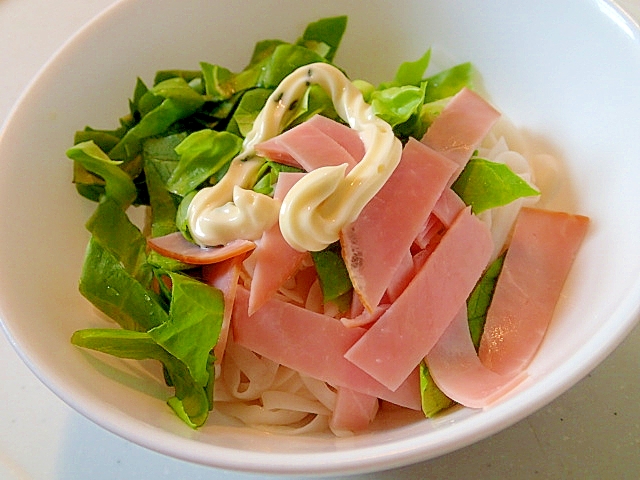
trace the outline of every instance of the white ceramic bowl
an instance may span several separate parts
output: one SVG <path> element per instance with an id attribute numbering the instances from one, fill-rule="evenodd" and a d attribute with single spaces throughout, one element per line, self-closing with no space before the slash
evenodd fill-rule
<path id="1" fill-rule="evenodd" d="M 151 449 L 183 459 L 222 468 L 269 473 L 339 473 L 384 469 L 438 456 L 476 441 L 509 426 L 554 399 L 588 373 L 616 347 L 636 323 L 640 301 L 639 206 L 640 150 L 640 30 L 609 1 L 597 0 L 399 1 L 347 1 L 299 2 L 295 0 L 213 1 L 128 0 L 119 2 L 83 29 L 48 63 L 19 102 L 0 138 L 0 313 L 6 333 L 23 359 L 42 381 L 72 407 L 112 432 Z M 156 69 L 196 67 L 203 60 L 241 69 L 257 39 L 277 37 L 294 41 L 309 21 L 335 14 L 349 14 L 349 26 L 336 61 L 353 76 L 378 81 L 388 79 L 400 61 L 417 58 L 429 46 L 434 47 L 434 61 L 443 67 L 469 60 L 477 66 L 493 102 L 533 140 L 533 148 L 562 159 L 566 181 L 554 206 L 590 216 L 594 220 L 548 334 L 530 369 L 532 381 L 514 395 L 487 411 L 461 409 L 438 419 L 403 424 L 403 418 L 388 418 L 368 433 L 351 438 L 279 437 L 246 429 L 208 425 L 197 432 L 185 427 L 165 405 L 166 391 L 155 381 L 159 373 L 153 366 L 101 358 L 86 354 L 68 343 L 71 332 L 103 322 L 76 289 L 87 237 L 83 224 L 95 207 L 77 195 L 71 184 L 71 162 L 64 157 L 75 130 L 87 125 L 110 128 L 125 111 L 137 75 L 150 82 Z"/>

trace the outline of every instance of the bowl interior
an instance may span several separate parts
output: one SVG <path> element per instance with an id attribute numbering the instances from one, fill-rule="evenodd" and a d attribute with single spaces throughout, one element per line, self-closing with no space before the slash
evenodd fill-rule
<path id="1" fill-rule="evenodd" d="M 632 207 L 640 203 L 636 179 L 640 177 L 640 98 L 637 94 L 637 80 L 640 76 L 640 30 L 611 3 L 603 0 L 470 2 L 466 1 L 333 1 L 306 3 L 289 0 L 224 1 L 186 0 L 181 2 L 129 0 L 119 2 L 80 32 L 48 63 L 22 98 L 0 137 L 0 313 L 6 333 L 28 366 L 62 399 L 105 428 L 147 447 L 180 458 L 225 468 L 276 473 L 352 472 L 388 468 L 436 456 L 471 443 L 513 423 L 555 398 L 595 367 L 626 335 L 636 323 L 640 298 L 640 258 L 636 251 L 640 220 Z M 561 162 L 562 186 L 547 205 L 591 216 L 593 225 L 579 256 L 547 337 L 530 369 L 531 381 L 498 405 L 486 411 L 459 409 L 435 420 L 419 420 L 393 410 L 380 418 L 371 432 L 351 438 L 281 437 L 212 422 L 197 432 L 185 427 L 164 404 L 168 391 L 156 382 L 161 374 L 154 364 L 125 362 L 80 351 L 69 343 L 69 336 L 77 329 L 106 324 L 76 290 L 88 234 L 83 225 L 95 207 L 77 195 L 71 183 L 71 163 L 63 153 L 71 145 L 74 131 L 88 125 L 110 129 L 125 111 L 137 76 L 150 83 L 156 70 L 167 68 L 195 69 L 202 60 L 238 69 L 244 66 L 256 41 L 267 37 L 294 41 L 308 22 L 338 13 L 349 15 L 349 25 L 336 61 L 353 77 L 377 82 L 389 79 L 401 61 L 416 59 L 431 46 L 435 68 L 472 60 L 481 74 L 483 88 L 505 116 L 522 129 L 529 151 L 554 154 Z"/>

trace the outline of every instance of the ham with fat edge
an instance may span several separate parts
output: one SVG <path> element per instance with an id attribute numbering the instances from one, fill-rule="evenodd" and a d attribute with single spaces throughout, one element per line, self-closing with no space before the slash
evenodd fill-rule
<path id="1" fill-rule="evenodd" d="M 256 245 L 253 241 L 240 239 L 234 240 L 223 246 L 213 247 L 201 247 L 185 239 L 181 232 L 175 232 L 166 235 L 147 239 L 147 243 L 150 248 L 163 256 L 177 260 L 187 264 L 196 265 L 205 265 L 220 262 L 232 257 L 241 255 L 254 249 Z"/>
<path id="2" fill-rule="evenodd" d="M 309 120 L 279 135 L 257 145 L 255 149 L 257 154 L 281 163 L 300 167 L 307 171 L 310 171 L 323 166 L 335 166 L 347 163 L 347 172 L 361 159 L 360 149 L 364 152 L 364 147 L 356 131 L 346 126 L 322 116 L 316 115 Z M 360 158 L 354 158 L 350 151 L 354 152 Z"/>
<path id="3" fill-rule="evenodd" d="M 349 328 L 358 327 L 364 327 L 373 323 L 387 310 L 389 306 L 388 304 L 384 304 L 376 307 L 373 312 L 365 310 L 356 316 L 350 317 L 343 317 L 339 319 L 343 324 L 345 326 Z"/>
<path id="4" fill-rule="evenodd" d="M 516 221 L 512 237 L 487 315 L 486 323 L 479 350 L 480 359 L 487 367 L 496 372 L 505 375 L 521 371 L 527 367 L 540 345 L 551 320 L 565 282 L 578 251 L 588 229 L 589 219 L 584 216 L 527 207 L 522 209 Z"/>
<path id="5" fill-rule="evenodd" d="M 220 364 L 223 358 L 226 347 L 230 325 L 230 321 L 237 288 L 240 271 L 243 259 L 243 256 L 237 256 L 218 263 L 203 266 L 202 271 L 203 281 L 208 284 L 219 289 L 223 293 L 224 305 L 224 309 L 223 320 L 219 337 L 214 349 L 215 364 Z"/>
<path id="6" fill-rule="evenodd" d="M 422 229 L 431 211 L 457 166 L 446 158 L 414 139 L 410 139 L 404 147 L 400 162 L 386 183 L 364 208 L 356 220 L 341 231 L 343 257 L 355 290 L 367 310 L 371 311 L 378 305 L 414 240 Z"/>
<path id="7" fill-rule="evenodd" d="M 254 252 L 255 260 L 249 303 L 249 313 L 253 313 L 265 303 L 283 284 L 289 278 L 296 272 L 307 253 L 295 250 L 288 244 L 282 235 L 278 222 L 276 222 L 271 228 L 264 232 Z M 278 177 L 278 181 L 274 191 L 274 199 L 282 200 L 291 188 L 304 174 L 296 173 L 281 172 Z"/>
<path id="8" fill-rule="evenodd" d="M 438 387 L 450 398 L 460 404 L 472 408 L 485 408 L 501 398 L 527 378 L 526 373 L 505 376 L 495 373 L 484 366 L 479 359 L 471 338 L 465 305 L 458 313 L 428 354 L 426 360 L 431 376 Z"/>
<path id="9" fill-rule="evenodd" d="M 345 354 L 345 358 L 372 376 L 392 391 L 403 383 L 408 376 L 428 353 L 462 306 L 486 267 L 493 249 L 491 236 L 486 226 L 467 208 L 460 213 L 442 239 L 401 295 L 389 308 Z"/>
<path id="10" fill-rule="evenodd" d="M 337 392 L 335 406 L 330 421 L 330 426 L 332 430 L 337 432 L 344 431 L 358 432 L 366 429 L 374 418 L 378 410 L 379 403 L 377 398 L 343 387 L 338 387 Z"/>
<path id="11" fill-rule="evenodd" d="M 467 88 L 464 88 L 454 95 L 440 114 L 429 127 L 421 141 L 435 150 L 441 153 L 459 165 L 456 175 L 451 180 L 451 184 L 469 160 L 472 154 L 480 145 L 482 141 L 500 117 L 500 113 L 485 100 L 476 93 Z"/>
<path id="12" fill-rule="evenodd" d="M 248 301 L 249 293 L 242 287 L 238 287 L 232 321 L 233 338 L 236 343 L 274 361 L 314 378 L 324 381 L 336 387 L 346 387 L 418 411 L 421 407 L 419 388 L 419 378 L 417 368 L 396 391 L 391 391 L 344 358 L 345 352 L 361 337 L 365 330 L 361 328 L 347 328 L 340 321 L 273 298 L 252 315 L 248 315 Z"/>

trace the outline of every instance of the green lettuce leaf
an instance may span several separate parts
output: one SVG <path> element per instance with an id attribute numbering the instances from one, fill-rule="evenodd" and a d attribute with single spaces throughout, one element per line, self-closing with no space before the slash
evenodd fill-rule
<path id="1" fill-rule="evenodd" d="M 428 103 L 450 97 L 456 94 L 464 87 L 472 88 L 473 84 L 473 78 L 474 70 L 472 64 L 467 62 L 442 71 L 428 78 L 427 79 L 427 85 L 425 93 L 425 103 Z"/>
<path id="2" fill-rule="evenodd" d="M 169 316 L 166 322 L 148 331 L 149 335 L 161 346 L 185 364 L 198 385 L 205 386 L 209 379 L 208 367 L 209 363 L 209 354 L 217 342 L 221 328 L 224 306 L 223 294 L 217 289 L 192 278 L 178 273 L 169 272 L 172 284 L 172 293 Z"/>
<path id="3" fill-rule="evenodd" d="M 302 46 L 290 44 L 281 44 L 275 48 L 272 55 L 264 65 L 260 81 L 258 86 L 265 88 L 276 88 L 283 79 L 298 68 L 305 65 L 318 62 L 326 62 L 326 59 L 317 53 Z"/>
<path id="4" fill-rule="evenodd" d="M 289 129 L 306 121 L 316 114 L 320 114 L 326 117 L 339 121 L 341 120 L 334 107 L 331 95 L 318 85 L 311 85 L 306 90 L 302 97 L 296 102 L 295 107 L 287 118 L 283 130 Z"/>
<path id="5" fill-rule="evenodd" d="M 308 24 L 302 36 L 297 42 L 298 45 L 304 46 L 316 52 L 325 52 L 321 54 L 328 62 L 332 62 L 346 29 L 348 20 L 347 16 L 335 16 L 321 19 L 315 22 Z M 323 45 L 325 48 L 318 48 L 318 45 Z"/>
<path id="6" fill-rule="evenodd" d="M 197 192 L 194 190 L 183 197 L 183 198 L 178 207 L 176 215 L 176 225 L 178 229 L 188 240 L 193 241 L 193 239 L 189 231 L 188 222 L 188 209 L 192 199 L 193 199 Z"/>
<path id="7" fill-rule="evenodd" d="M 110 197 L 104 196 L 97 208 L 86 224 L 86 228 L 90 231 L 94 240 L 98 242 L 113 255 L 126 271 L 143 285 L 147 286 L 151 278 L 149 267 L 146 263 L 146 240 L 140 231 L 131 221 L 121 206 Z"/>
<path id="8" fill-rule="evenodd" d="M 303 172 L 303 170 L 298 168 L 271 161 L 266 161 L 263 165 L 258 173 L 256 182 L 253 187 L 254 192 L 272 196 L 280 173 L 283 172 Z"/>
<path id="9" fill-rule="evenodd" d="M 194 114 L 205 102 L 205 98 L 197 92 L 181 77 L 175 77 L 163 81 L 153 87 L 140 99 L 139 106 L 142 116 L 137 124 L 127 131 L 122 139 L 108 154 L 112 159 L 130 161 L 141 152 L 143 139 L 164 133 L 174 122 Z"/>
<path id="10" fill-rule="evenodd" d="M 431 49 L 428 49 L 419 59 L 402 63 L 398 68 L 394 77 L 393 81 L 387 84 L 383 84 L 382 88 L 393 86 L 412 86 L 419 87 L 423 81 L 425 73 L 429 65 L 431 56 Z"/>
<path id="11" fill-rule="evenodd" d="M 434 416 L 439 412 L 453 405 L 455 402 L 445 395 L 434 382 L 430 374 L 426 363 L 422 361 L 419 368 L 420 378 L 420 386 L 422 410 L 426 418 L 430 418 Z"/>
<path id="12" fill-rule="evenodd" d="M 467 301 L 467 307 L 468 321 L 473 342 L 476 349 L 478 349 L 486 320 L 486 315 L 492 299 L 496 284 L 504 262 L 505 255 L 504 253 L 491 263 L 472 291 Z"/>
<path id="13" fill-rule="evenodd" d="M 75 145 L 66 151 L 67 156 L 79 165 L 86 171 L 92 174 L 99 176 L 102 180 L 104 187 L 101 191 L 109 197 L 125 208 L 132 204 L 137 195 L 137 191 L 133 182 L 130 176 L 120 168 L 121 162 L 111 160 L 106 153 L 101 150 L 92 140 Z"/>
<path id="14" fill-rule="evenodd" d="M 346 266 L 342 257 L 340 243 L 336 242 L 323 250 L 311 253 L 317 272 L 320 284 L 325 302 L 335 301 L 345 294 L 349 293 L 353 288 Z"/>
<path id="15" fill-rule="evenodd" d="M 406 122 L 420 111 L 424 100 L 425 91 L 424 86 L 418 87 L 409 85 L 400 87 L 390 87 L 383 90 L 376 90 L 370 95 L 370 100 L 374 113 L 393 127 Z"/>
<path id="16" fill-rule="evenodd" d="M 471 206 L 473 212 L 477 214 L 489 209 L 505 205 L 519 198 L 539 195 L 540 193 L 517 175 L 505 164 L 493 162 L 482 158 L 473 157 L 451 187 L 461 197 L 465 204 Z"/>
<path id="17" fill-rule="evenodd" d="M 174 148 L 186 137 L 186 133 L 145 140 L 143 150 L 145 178 L 149 194 L 150 209 L 149 214 L 151 237 L 160 237 L 178 231 L 176 220 L 180 198 L 170 192 L 167 188 L 167 181 L 178 164 L 179 157 Z M 147 262 L 156 267 L 169 271 L 179 271 L 194 268 L 177 260 L 165 257 L 152 250 L 147 254 Z"/>
<path id="18" fill-rule="evenodd" d="M 157 71 L 154 80 L 153 84 L 154 86 L 166 80 L 173 78 L 179 77 L 183 79 L 188 83 L 193 86 L 194 81 L 201 80 L 203 75 L 202 76 L 202 71 L 198 70 L 170 69 L 172 70 L 161 70 Z"/>
<path id="19" fill-rule="evenodd" d="M 93 236 L 89 242 L 86 253 L 79 284 L 80 293 L 100 310 L 126 329 L 138 331 L 146 331 L 165 322 L 167 315 L 161 304 L 157 301 L 154 293 L 147 288 L 131 274 L 127 270 L 120 260 L 97 240 Z"/>
<path id="20" fill-rule="evenodd" d="M 239 136 L 244 137 L 250 132 L 253 127 L 254 121 L 262 109 L 273 90 L 272 89 L 256 88 L 246 92 L 242 97 L 238 104 L 236 109 L 233 114 L 228 126 L 227 131 L 237 134 Z"/>
<path id="21" fill-rule="evenodd" d="M 170 384 L 175 388 L 175 396 L 170 398 L 167 402 L 172 409 L 189 425 L 194 428 L 202 425 L 206 420 L 211 407 L 210 392 L 194 381 L 185 364 L 173 356 L 156 343 L 148 333 L 116 329 L 87 329 L 77 331 L 72 335 L 71 342 L 77 346 L 112 355 L 121 358 L 140 360 L 150 359 L 160 361 L 163 365 Z M 209 377 L 213 376 L 210 368 Z M 210 388 L 210 381 L 206 386 Z"/>
<path id="22" fill-rule="evenodd" d="M 205 91 L 209 98 L 214 101 L 218 101 L 228 99 L 237 91 L 236 80 L 236 75 L 228 69 L 218 65 L 211 64 L 206 62 L 202 62 L 201 67 L 205 83 Z"/>
<path id="23" fill-rule="evenodd" d="M 228 132 L 222 132 L 206 129 L 191 134 L 180 143 L 175 149 L 181 159 L 167 182 L 168 189 L 173 193 L 181 196 L 185 195 L 207 180 L 215 173 L 232 160 L 240 150 L 242 146 L 242 138 Z"/>

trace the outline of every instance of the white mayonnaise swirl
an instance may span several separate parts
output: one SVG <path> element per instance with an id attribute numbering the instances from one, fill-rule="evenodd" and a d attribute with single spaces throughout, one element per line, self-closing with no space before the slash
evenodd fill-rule
<path id="1" fill-rule="evenodd" d="M 236 239 L 256 240 L 278 220 L 280 204 L 271 198 L 248 189 L 255 183 L 257 174 L 263 162 L 261 159 L 255 158 L 250 160 L 240 161 L 233 160 L 228 171 L 216 185 L 202 189 L 193 198 L 188 208 L 187 219 L 192 237 L 202 246 L 211 246 L 224 245 Z"/>
<path id="2" fill-rule="evenodd" d="M 226 181 L 229 173 L 245 169 L 251 173 L 245 176 L 237 174 L 244 181 L 257 172 L 257 168 L 241 167 L 250 162 L 260 162 L 251 157 L 257 144 L 279 134 L 288 114 L 310 85 L 315 84 L 321 86 L 331 97 L 336 111 L 342 119 L 358 132 L 365 148 L 364 158 L 345 176 L 346 165 L 319 168 L 308 173 L 298 181 L 285 197 L 279 210 L 280 228 L 285 239 L 294 248 L 301 251 L 319 251 L 338 240 L 341 229 L 356 219 L 364 207 L 381 188 L 395 169 L 401 157 L 402 147 L 389 124 L 376 117 L 370 105 L 365 102 L 361 93 L 339 69 L 323 62 L 301 67 L 285 78 L 271 95 L 255 121 L 252 131 L 247 134 L 241 154 L 233 160 L 229 171 L 218 184 L 201 190 L 193 199 L 189 208 L 189 224 L 193 238 L 203 245 L 218 245 L 208 236 L 225 218 L 212 212 L 231 201 L 233 189 L 226 185 L 237 180 L 233 177 Z M 249 202 L 243 206 L 236 205 L 239 209 L 255 207 Z M 277 202 L 272 200 L 275 209 Z"/>

